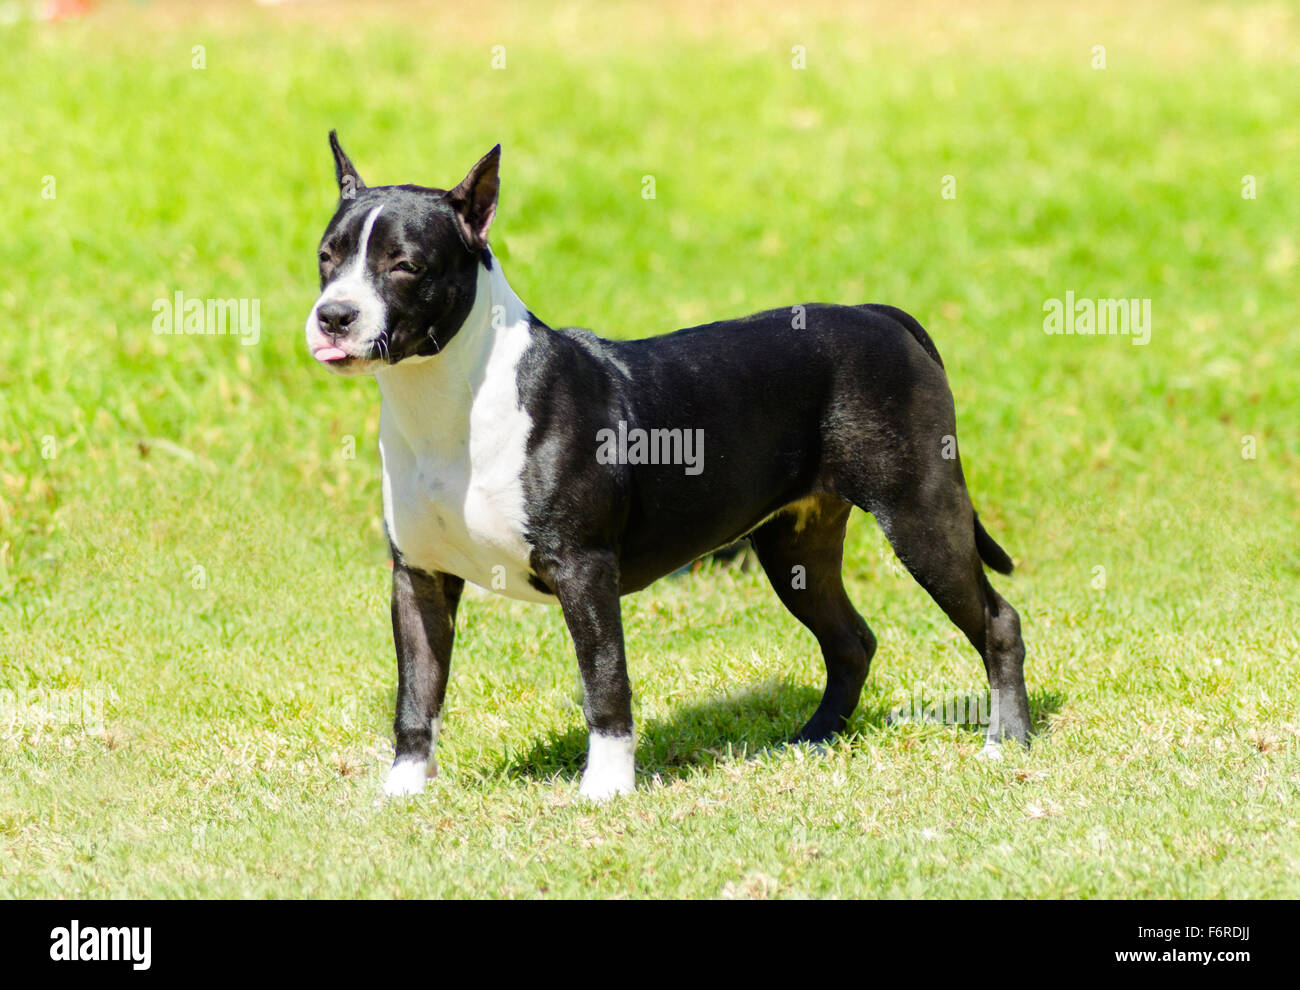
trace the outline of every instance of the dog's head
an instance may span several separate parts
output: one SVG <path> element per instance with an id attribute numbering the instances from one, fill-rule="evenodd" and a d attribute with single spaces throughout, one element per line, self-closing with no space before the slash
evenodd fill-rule
<path id="1" fill-rule="evenodd" d="M 412 185 L 367 187 L 331 130 L 330 139 L 340 191 L 339 205 L 319 244 L 319 266 L 322 291 L 306 323 L 307 346 L 316 359 L 340 374 L 371 374 L 377 366 L 437 354 L 460 329 L 474 302 L 480 267 L 492 264 L 486 237 L 497 206 L 499 145 L 486 154 L 457 186 L 447 191 Z"/>

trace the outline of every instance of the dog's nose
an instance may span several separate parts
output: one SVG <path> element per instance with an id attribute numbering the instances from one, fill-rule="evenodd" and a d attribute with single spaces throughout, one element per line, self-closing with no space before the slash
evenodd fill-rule
<path id="1" fill-rule="evenodd" d="M 350 326 L 359 315 L 359 308 L 347 302 L 334 301 L 318 306 L 316 312 L 317 320 L 322 329 L 331 336 L 338 337 L 346 335 Z"/>

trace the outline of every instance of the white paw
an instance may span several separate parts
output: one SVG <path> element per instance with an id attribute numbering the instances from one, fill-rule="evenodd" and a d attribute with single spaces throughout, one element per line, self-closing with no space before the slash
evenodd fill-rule
<path id="1" fill-rule="evenodd" d="M 392 797 L 416 795 L 424 791 L 427 778 L 436 775 L 436 764 L 411 757 L 404 757 L 396 760 L 390 770 L 384 786 L 384 795 Z"/>
<path id="2" fill-rule="evenodd" d="M 601 776 L 593 774 L 589 771 L 583 774 L 579 792 L 580 796 L 594 802 L 603 802 L 621 794 L 634 792 L 634 779 L 630 774 L 626 780 L 617 780 L 608 775 Z"/>
<path id="3" fill-rule="evenodd" d="M 579 792 L 580 796 L 592 801 L 601 802 L 620 794 L 632 793 L 635 788 L 635 736 L 608 736 L 594 732 L 589 737 L 588 764 L 581 781 Z"/>
<path id="4" fill-rule="evenodd" d="M 999 761 L 1004 758 L 1001 744 L 997 741 L 986 741 L 984 746 L 976 758 L 989 761 Z"/>

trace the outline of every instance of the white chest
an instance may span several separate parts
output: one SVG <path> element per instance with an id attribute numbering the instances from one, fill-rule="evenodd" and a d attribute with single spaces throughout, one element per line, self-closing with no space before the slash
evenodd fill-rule
<path id="1" fill-rule="evenodd" d="M 393 440 L 381 441 L 385 518 L 391 540 L 407 562 L 422 570 L 448 572 L 508 597 L 540 601 L 554 600 L 536 590 L 528 583 L 530 546 L 526 543 L 521 473 L 500 462 L 477 466 L 467 450 L 462 458 L 450 460 L 420 456 Z"/>
<path id="2" fill-rule="evenodd" d="M 383 372 L 380 432 L 385 519 L 391 540 L 408 564 L 423 570 L 448 572 L 507 597 L 533 601 L 556 601 L 529 584 L 531 548 L 525 537 L 527 518 L 523 483 L 531 419 L 519 404 L 515 369 L 527 341 L 527 333 L 503 334 L 481 345 L 484 352 L 465 368 L 466 354 L 449 350 L 426 361 L 396 366 Z"/>

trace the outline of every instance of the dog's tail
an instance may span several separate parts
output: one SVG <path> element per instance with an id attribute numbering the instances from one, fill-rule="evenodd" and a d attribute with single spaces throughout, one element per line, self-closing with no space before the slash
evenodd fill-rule
<path id="1" fill-rule="evenodd" d="M 1011 574 L 1013 570 L 1013 562 L 1009 556 L 986 531 L 975 514 L 974 519 L 975 542 L 979 554 L 984 563 L 998 573 Z"/>

